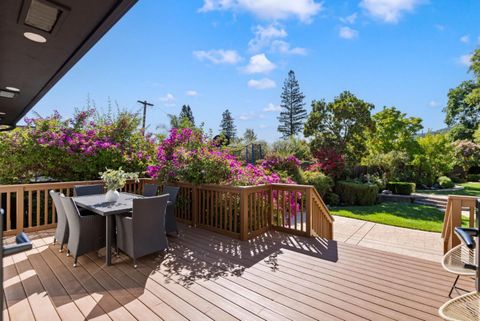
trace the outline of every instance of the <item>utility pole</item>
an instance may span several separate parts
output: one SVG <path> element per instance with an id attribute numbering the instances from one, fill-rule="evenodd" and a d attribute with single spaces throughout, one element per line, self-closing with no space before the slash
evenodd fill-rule
<path id="1" fill-rule="evenodd" d="M 150 103 L 149 104 L 146 100 L 142 101 L 138 100 L 137 102 L 143 105 L 143 117 L 142 128 L 145 132 L 146 116 L 147 106 L 153 107 L 154 105 Z"/>

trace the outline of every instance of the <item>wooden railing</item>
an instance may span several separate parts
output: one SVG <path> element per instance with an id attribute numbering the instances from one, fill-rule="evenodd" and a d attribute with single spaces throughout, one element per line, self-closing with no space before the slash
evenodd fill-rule
<path id="1" fill-rule="evenodd" d="M 312 186 L 305 185 L 277 184 L 253 186 L 197 185 L 186 183 L 175 183 L 180 189 L 176 206 L 176 216 L 179 221 L 244 240 L 250 239 L 271 229 L 304 236 L 318 236 L 333 239 L 333 219 L 318 193 Z M 0 185 L 0 207 L 4 208 L 6 213 L 5 235 L 11 235 L 23 230 L 28 232 L 52 228 L 56 225 L 55 208 L 48 194 L 49 190 L 61 191 L 68 196 L 72 196 L 74 185 L 83 185 L 102 184 L 102 181 L 83 181 L 81 182 L 49 183 L 18 185 Z M 126 192 L 142 194 L 144 183 L 152 183 L 150 179 L 142 179 L 138 182 L 129 181 L 123 190 Z"/>
<path id="2" fill-rule="evenodd" d="M 467 196 L 449 195 L 448 199 L 447 206 L 444 218 L 444 223 L 441 237 L 442 235 L 444 246 L 444 253 L 448 252 L 452 248 L 460 244 L 460 240 L 459 239 L 454 232 L 455 227 L 462 227 L 462 211 L 468 209 L 469 213 L 469 227 L 475 227 L 475 212 L 477 197 Z"/>

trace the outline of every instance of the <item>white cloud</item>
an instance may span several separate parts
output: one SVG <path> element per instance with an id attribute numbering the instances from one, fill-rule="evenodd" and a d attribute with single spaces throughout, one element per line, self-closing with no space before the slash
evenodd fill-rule
<path id="1" fill-rule="evenodd" d="M 339 31 L 339 35 L 341 38 L 348 39 L 353 39 L 358 37 L 358 31 L 347 26 L 343 26 L 345 27 L 341 27 Z"/>
<path id="2" fill-rule="evenodd" d="M 269 60 L 268 59 L 265 54 L 258 54 L 251 57 L 247 66 L 243 68 L 244 72 L 249 74 L 260 73 L 267 73 L 275 69 L 276 65 Z"/>
<path id="3" fill-rule="evenodd" d="M 254 38 L 250 40 L 248 46 L 250 51 L 257 52 L 261 50 L 266 47 L 269 47 L 273 39 L 284 38 L 287 36 L 287 32 L 281 27 L 276 24 L 272 24 L 265 26 L 257 25 L 254 30 Z"/>
<path id="4" fill-rule="evenodd" d="M 256 113 L 252 112 L 248 113 L 245 113 L 238 116 L 237 119 L 241 121 L 245 121 L 250 120 L 256 117 L 257 116 Z"/>
<path id="5" fill-rule="evenodd" d="M 437 107 L 439 105 L 437 101 L 433 100 L 432 99 L 429 103 L 429 106 L 432 107 Z"/>
<path id="6" fill-rule="evenodd" d="M 198 95 L 198 92 L 194 90 L 188 90 L 186 93 L 187 96 L 194 97 Z"/>
<path id="7" fill-rule="evenodd" d="M 307 49 L 300 47 L 295 47 L 291 48 L 290 44 L 288 42 L 281 40 L 276 40 L 272 42 L 271 47 L 271 51 L 280 53 L 284 54 L 299 55 L 306 55 L 307 53 Z"/>
<path id="8" fill-rule="evenodd" d="M 202 61 L 207 60 L 215 64 L 236 64 L 241 61 L 241 57 L 236 50 L 228 50 L 220 49 L 218 50 L 214 50 L 204 51 L 202 50 L 198 51 L 194 51 L 193 54 L 196 58 Z"/>
<path id="9" fill-rule="evenodd" d="M 270 20 L 278 20 L 287 19 L 293 17 L 298 19 L 303 22 L 307 23 L 311 22 L 313 17 L 323 9 L 322 3 L 319 3 L 314 0 L 204 0 L 204 5 L 198 10 L 201 12 L 206 12 L 218 10 L 230 10 L 236 12 L 248 12 L 260 18 Z"/>
<path id="10" fill-rule="evenodd" d="M 427 1 L 425 0 L 362 0 L 359 5 L 366 10 L 370 15 L 374 17 L 389 23 L 394 23 L 398 22 L 402 15 L 406 12 L 410 12 L 414 11 L 415 7 Z"/>
<path id="11" fill-rule="evenodd" d="M 175 104 L 175 96 L 170 93 L 168 93 L 164 96 L 159 98 L 159 99 L 165 106 L 170 107 L 174 106 Z"/>
<path id="12" fill-rule="evenodd" d="M 283 27 L 282 27 L 277 23 L 273 23 L 267 26 L 257 25 L 254 30 L 254 38 L 250 40 L 248 46 L 250 51 L 256 53 L 268 47 L 271 52 L 275 52 L 283 54 L 302 55 L 306 55 L 307 50 L 305 48 L 297 47 L 292 48 L 290 44 L 286 41 L 280 39 L 286 38 L 288 34 Z"/>
<path id="13" fill-rule="evenodd" d="M 267 78 L 263 78 L 258 80 L 254 79 L 249 80 L 247 84 L 249 86 L 248 87 L 257 89 L 261 90 L 275 88 L 276 86 L 276 82 L 271 79 Z"/>
<path id="14" fill-rule="evenodd" d="M 357 13 L 354 13 L 350 15 L 345 17 L 341 17 L 340 20 L 342 22 L 348 24 L 354 24 L 356 20 L 358 15 Z"/>
<path id="15" fill-rule="evenodd" d="M 281 107 L 280 105 L 276 105 L 272 103 L 269 103 L 268 106 L 263 109 L 264 112 L 277 112 L 281 111 Z"/>
<path id="16" fill-rule="evenodd" d="M 439 31 L 443 31 L 445 30 L 445 26 L 440 24 L 437 24 L 433 26 Z"/>
<path id="17" fill-rule="evenodd" d="M 470 37 L 469 35 L 465 35 L 461 37 L 460 38 L 460 42 L 465 43 L 469 43 L 470 41 Z"/>
<path id="18" fill-rule="evenodd" d="M 463 65 L 468 66 L 472 65 L 471 64 L 471 59 L 473 55 L 471 54 L 466 54 L 464 55 L 463 55 L 458 58 L 458 62 Z"/>

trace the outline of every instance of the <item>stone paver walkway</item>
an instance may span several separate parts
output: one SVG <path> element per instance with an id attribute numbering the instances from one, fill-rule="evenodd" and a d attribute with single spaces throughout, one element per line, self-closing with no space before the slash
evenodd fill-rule
<path id="1" fill-rule="evenodd" d="M 422 231 L 385 225 L 371 222 L 337 216 L 335 216 L 334 229 L 334 239 L 343 242 L 381 250 L 429 260 L 439 262 L 441 261 L 443 254 L 443 247 L 440 233 Z"/>

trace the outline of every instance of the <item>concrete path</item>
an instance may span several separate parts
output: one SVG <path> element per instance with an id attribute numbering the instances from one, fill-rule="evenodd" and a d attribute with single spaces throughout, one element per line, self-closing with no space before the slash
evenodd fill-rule
<path id="1" fill-rule="evenodd" d="M 335 216 L 334 229 L 334 239 L 343 242 L 405 255 L 440 262 L 443 256 L 443 247 L 440 233 L 422 231 L 391 226 L 338 216 Z"/>

